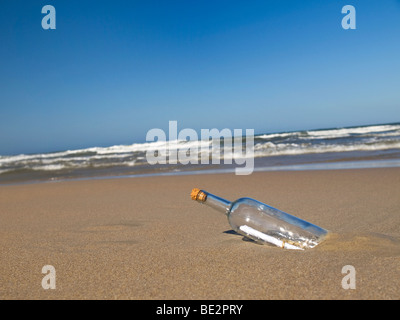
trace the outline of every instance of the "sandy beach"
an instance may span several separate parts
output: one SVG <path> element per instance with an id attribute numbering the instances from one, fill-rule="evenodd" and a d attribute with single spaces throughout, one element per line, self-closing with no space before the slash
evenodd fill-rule
<path id="1" fill-rule="evenodd" d="M 5 186 L 0 186 L 0 299 L 337 299 L 400 299 L 400 168 L 378 169 L 280 172 L 258 172 L 248 176 L 224 174 L 91 180 Z M 316 248 L 304 251 L 290 250 L 244 241 L 243 237 L 232 232 L 225 216 L 190 199 L 190 191 L 196 186 L 230 201 L 246 195 L 330 230 L 330 236 Z M 43 290 L 41 283 L 43 278 L 42 269 L 44 265 L 53 265 L 56 271 L 56 289 Z M 342 288 L 342 268 L 347 265 L 354 266 L 356 289 Z"/>

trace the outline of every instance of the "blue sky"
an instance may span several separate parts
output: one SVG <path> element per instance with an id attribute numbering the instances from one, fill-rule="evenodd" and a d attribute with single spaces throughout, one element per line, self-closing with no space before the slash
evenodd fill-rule
<path id="1" fill-rule="evenodd" d="M 227 1 L 223 0 L 183 1 L 162 0 L 156 1 L 61 1 L 57 0 L 37 1 L 6 0 L 0 3 L 0 155 L 30 153 L 144 142 L 148 130 L 155 128 L 168 129 L 168 120 L 178 120 L 178 129 L 192 128 L 200 132 L 200 128 L 252 128 L 257 133 L 396 122 L 400 121 L 400 0 L 371 1 L 299 0 Z M 349 4 L 356 8 L 357 30 L 345 30 L 341 28 L 342 7 Z M 42 30 L 42 6 L 52 4 L 56 10 L 56 30 Z"/>

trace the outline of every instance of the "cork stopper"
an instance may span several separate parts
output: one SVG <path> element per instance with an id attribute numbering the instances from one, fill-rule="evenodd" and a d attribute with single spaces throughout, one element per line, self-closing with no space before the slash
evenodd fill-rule
<path id="1" fill-rule="evenodd" d="M 206 200 L 207 196 L 205 192 L 197 188 L 193 188 L 191 192 L 191 198 L 192 200 L 196 200 L 202 202 L 204 202 Z"/>

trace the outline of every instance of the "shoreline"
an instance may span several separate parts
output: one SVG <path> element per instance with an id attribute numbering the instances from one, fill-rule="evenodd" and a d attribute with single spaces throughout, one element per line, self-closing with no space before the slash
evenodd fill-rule
<path id="1" fill-rule="evenodd" d="M 362 169 L 385 168 L 395 168 L 400 167 L 400 159 L 395 158 L 391 159 L 378 159 L 354 160 L 347 161 L 343 160 L 320 162 L 316 162 L 288 165 L 263 166 L 255 167 L 250 175 L 256 172 L 272 172 L 276 171 L 280 172 L 289 171 L 303 171 L 326 170 L 341 170 Z M 7 186 L 31 184 L 50 183 L 69 181 L 99 180 L 137 178 L 167 176 L 193 175 L 210 174 L 234 174 L 236 168 L 231 166 L 227 168 L 202 169 L 181 171 L 175 170 L 163 172 L 140 173 L 134 174 L 124 174 L 116 175 L 110 174 L 106 175 L 73 177 L 52 178 L 44 180 L 23 180 L 15 182 L 4 182 L 0 181 L 0 187 Z"/>

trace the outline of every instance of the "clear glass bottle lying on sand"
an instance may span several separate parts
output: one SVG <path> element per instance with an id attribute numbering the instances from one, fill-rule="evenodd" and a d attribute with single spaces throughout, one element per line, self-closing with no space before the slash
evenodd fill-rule
<path id="1" fill-rule="evenodd" d="M 327 230 L 260 202 L 250 198 L 241 198 L 235 201 L 231 202 L 216 196 L 203 190 L 195 188 L 190 195 L 192 199 L 209 206 L 227 215 L 228 221 L 234 231 L 259 243 L 268 243 L 283 248 L 301 250 L 312 248 L 319 244 L 327 234 Z"/>

